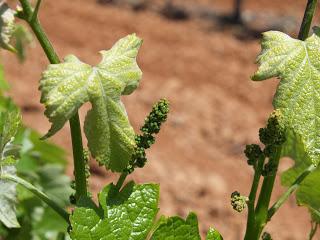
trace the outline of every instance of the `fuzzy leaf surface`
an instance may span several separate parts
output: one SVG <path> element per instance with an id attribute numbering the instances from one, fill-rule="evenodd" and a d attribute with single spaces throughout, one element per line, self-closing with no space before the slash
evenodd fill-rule
<path id="1" fill-rule="evenodd" d="M 16 170 L 12 160 L 14 159 L 11 156 L 15 155 L 18 150 L 12 143 L 12 139 L 16 134 L 20 126 L 21 122 L 21 118 L 20 113 L 16 107 L 10 102 L 8 102 L 8 110 L 0 113 L 0 151 L 1 155 L 0 164 L 0 175 L 5 174 L 16 175 Z M 11 228 L 15 228 L 20 227 L 16 217 L 16 185 L 15 183 L 3 180 L 0 180 L 0 220 L 6 227 Z"/>
<path id="2" fill-rule="evenodd" d="M 304 41 L 294 39 L 283 33 L 275 31 L 270 31 L 263 34 L 262 44 L 262 51 L 257 60 L 259 68 L 252 78 L 254 80 L 263 80 L 275 77 L 281 78 L 273 102 L 275 109 L 280 109 L 284 117 L 285 125 L 290 128 L 295 130 L 302 138 L 307 153 L 314 163 L 318 163 L 320 154 L 320 136 L 318 133 L 320 126 L 320 37 L 316 33 Z"/>
<path id="3" fill-rule="evenodd" d="M 282 156 L 288 156 L 294 160 L 295 162 L 294 166 L 286 171 L 281 175 L 281 181 L 282 185 L 286 186 L 290 186 L 296 179 L 300 175 L 313 163 L 307 153 L 303 143 L 301 137 L 296 134 L 292 131 L 289 131 L 287 135 L 287 139 L 285 143 L 282 148 Z M 318 166 L 316 170 L 309 174 L 303 181 L 295 192 L 296 196 L 297 204 L 307 207 L 315 220 L 318 221 L 320 218 L 320 190 L 318 184 L 320 181 L 320 167 Z"/>
<path id="4" fill-rule="evenodd" d="M 146 238 L 153 225 L 154 220 L 158 211 L 159 193 L 159 185 L 151 184 L 136 185 L 132 182 L 129 182 L 119 193 L 113 184 L 106 186 L 98 195 L 100 206 L 96 208 L 93 203 L 87 204 L 83 207 L 77 207 L 74 211 L 70 219 L 72 228 L 70 235 L 73 240 L 85 240 L 89 239 L 94 240 L 141 240 Z"/>
<path id="5" fill-rule="evenodd" d="M 14 11 L 11 9 L 9 7 L 4 1 L 0 1 L 0 47 L 4 49 L 6 49 L 10 51 L 15 51 L 15 50 L 12 45 L 10 45 L 11 38 L 14 32 L 15 28 L 15 24 Z"/>
<path id="6" fill-rule="evenodd" d="M 64 62 L 60 64 L 49 65 L 48 69 L 43 74 L 40 82 L 41 98 L 41 102 L 45 104 L 46 108 L 45 114 L 49 119 L 52 125 L 45 137 L 50 137 L 62 128 L 66 122 L 71 118 L 84 103 L 90 102 L 92 106 L 86 117 L 84 129 L 88 140 L 88 146 L 92 155 L 96 158 L 99 163 L 103 164 L 111 170 L 121 172 L 127 165 L 130 159 L 134 149 L 134 132 L 129 122 L 126 111 L 120 99 L 120 95 L 131 94 L 136 88 L 142 75 L 142 73 L 137 64 L 136 59 L 137 54 L 142 42 L 134 33 L 120 40 L 108 51 L 101 51 L 102 56 L 102 60 L 97 66 L 93 67 L 80 61 L 78 58 L 72 55 L 66 57 Z"/>

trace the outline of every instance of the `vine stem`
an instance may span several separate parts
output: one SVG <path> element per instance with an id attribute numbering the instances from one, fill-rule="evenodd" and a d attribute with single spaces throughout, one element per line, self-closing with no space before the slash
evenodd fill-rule
<path id="1" fill-rule="evenodd" d="M 255 223 L 253 226 L 249 226 L 248 232 L 249 233 L 245 236 L 250 236 L 250 238 L 244 238 L 247 240 L 251 239 L 249 240 L 259 239 L 263 229 L 265 226 L 267 222 L 268 216 L 268 210 L 271 197 L 274 185 L 278 167 L 280 158 L 281 156 L 281 151 L 282 147 L 280 146 L 275 149 L 275 151 L 269 160 L 270 162 L 274 163 L 275 170 L 273 174 L 269 176 L 264 177 L 263 183 L 262 184 L 258 201 L 256 206 L 255 213 Z"/>
<path id="2" fill-rule="evenodd" d="M 250 227 L 255 225 L 255 206 L 256 196 L 258 188 L 261 175 L 261 173 L 265 159 L 265 157 L 263 156 L 259 158 L 257 167 L 255 169 L 254 176 L 250 192 L 249 197 L 248 208 L 247 225 L 247 229 L 250 229 Z M 252 239 L 252 236 L 253 232 L 251 231 L 247 231 L 245 237 L 245 239 Z"/>
<path id="3" fill-rule="evenodd" d="M 308 239 L 311 240 L 312 240 L 315 235 L 316 231 L 317 233 L 318 223 L 315 222 L 311 222 L 311 228 Z"/>
<path id="4" fill-rule="evenodd" d="M 54 201 L 49 198 L 48 196 L 33 185 L 32 184 L 17 176 L 6 174 L 4 174 L 0 176 L 0 179 L 11 181 L 21 185 L 22 186 L 27 189 L 35 195 L 49 206 L 65 220 L 66 220 L 67 223 L 69 223 L 69 213 L 67 212 L 62 208 Z"/>
<path id="5" fill-rule="evenodd" d="M 119 191 L 121 188 L 125 180 L 128 175 L 128 173 L 124 172 L 120 175 L 120 176 L 116 184 L 116 189 Z"/>
<path id="6" fill-rule="evenodd" d="M 71 133 L 73 153 L 74 165 L 74 170 L 76 194 L 76 198 L 78 199 L 82 196 L 87 196 L 87 184 L 85 170 L 85 163 L 84 159 L 82 137 L 81 132 L 80 121 L 78 113 L 77 113 L 69 120 Z M 60 60 L 48 38 L 41 25 L 37 15 L 40 7 L 41 0 L 38 0 L 35 11 L 33 10 L 28 0 L 19 0 L 23 9 L 23 13 L 24 19 L 29 25 L 33 31 L 41 45 L 47 57 L 51 64 L 56 64 L 60 63 Z"/>
<path id="7" fill-rule="evenodd" d="M 269 210 L 268 213 L 268 221 L 270 221 L 272 217 L 283 204 L 289 197 L 300 185 L 307 176 L 315 170 L 316 170 L 316 166 L 313 164 L 303 171 L 293 183 L 287 190 L 287 191 L 282 194 L 281 196 L 273 205 Z"/>
<path id="8" fill-rule="evenodd" d="M 298 37 L 300 40 L 304 40 L 308 37 L 310 29 L 310 28 L 314 14 L 316 8 L 317 2 L 317 0 L 308 0 L 304 15 L 300 29 Z"/>

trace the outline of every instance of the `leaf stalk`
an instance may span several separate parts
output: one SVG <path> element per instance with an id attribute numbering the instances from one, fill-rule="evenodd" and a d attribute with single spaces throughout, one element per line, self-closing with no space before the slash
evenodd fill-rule
<path id="1" fill-rule="evenodd" d="M 268 221 L 270 221 L 272 217 L 279 209 L 289 197 L 301 184 L 306 177 L 315 170 L 316 170 L 316 166 L 313 164 L 310 166 L 301 173 L 298 177 L 286 191 L 280 197 L 273 205 L 269 210 L 268 213 Z"/>
<path id="2" fill-rule="evenodd" d="M 59 206 L 55 201 L 51 200 L 49 196 L 48 196 L 33 185 L 32 184 L 17 176 L 15 176 L 7 174 L 4 174 L 0 176 L 0 179 L 14 182 L 21 185 L 22 186 L 31 192 L 40 199 L 44 202 L 49 206 L 58 214 L 68 223 L 69 223 L 69 213 L 64 209 Z"/>
<path id="3" fill-rule="evenodd" d="M 304 40 L 308 37 L 310 29 L 310 28 L 315 11 L 317 4 L 317 0 L 308 0 L 305 10 L 304 15 L 300 29 L 298 37 L 300 40 Z"/>

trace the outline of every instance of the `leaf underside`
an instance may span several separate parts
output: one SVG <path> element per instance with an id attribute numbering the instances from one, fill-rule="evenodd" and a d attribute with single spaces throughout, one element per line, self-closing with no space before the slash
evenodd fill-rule
<path id="1" fill-rule="evenodd" d="M 296 135 L 293 131 L 289 131 L 287 138 L 287 140 L 282 149 L 282 156 L 288 156 L 294 160 L 296 165 L 281 174 L 281 181 L 282 185 L 286 186 L 290 186 L 297 178 L 303 171 L 313 164 L 305 149 L 302 141 L 300 136 Z M 308 175 L 303 181 L 299 187 L 296 191 L 296 199 L 298 205 L 306 206 L 315 217 L 312 219 L 320 219 L 320 190 L 318 185 L 320 181 L 320 167 L 318 166 L 316 170 Z"/>
<path id="2" fill-rule="evenodd" d="M 80 61 L 78 58 L 72 55 L 66 57 L 64 62 L 60 64 L 49 65 L 48 69 L 43 74 L 40 82 L 41 98 L 41 102 L 45 104 L 46 108 L 45 114 L 49 119 L 52 125 L 45 137 L 49 137 L 59 131 L 70 118 L 75 115 L 78 109 L 86 102 L 90 102 L 92 106 L 85 119 L 84 130 L 88 140 L 88 146 L 92 155 L 96 158 L 99 163 L 104 165 L 111 170 L 119 172 L 123 171 L 131 158 L 134 148 L 134 131 L 129 122 L 126 111 L 120 99 L 120 96 L 132 93 L 137 87 L 142 75 L 142 73 L 137 64 L 136 59 L 137 54 L 142 42 L 134 33 L 120 40 L 108 51 L 101 51 L 102 56 L 102 60 L 97 66 L 93 67 Z"/>
<path id="3" fill-rule="evenodd" d="M 292 129 L 301 136 L 307 152 L 311 160 L 316 164 L 319 162 L 320 146 L 320 136 L 318 132 L 320 128 L 320 40 L 319 36 L 315 34 L 303 41 L 294 39 L 283 33 L 275 31 L 271 31 L 263 34 L 262 44 L 262 51 L 257 60 L 259 68 L 252 78 L 254 80 L 263 80 L 275 77 L 281 78 L 273 102 L 275 109 L 280 109 L 286 126 Z"/>

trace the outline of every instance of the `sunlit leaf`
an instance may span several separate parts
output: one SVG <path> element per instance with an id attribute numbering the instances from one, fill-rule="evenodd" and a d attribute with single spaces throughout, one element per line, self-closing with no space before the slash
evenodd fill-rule
<path id="1" fill-rule="evenodd" d="M 120 99 L 120 95 L 129 94 L 138 86 L 141 75 L 141 71 L 136 62 L 137 53 L 142 41 L 133 34 L 121 39 L 108 51 L 101 51 L 102 56 L 102 60 L 97 66 L 93 67 L 80 61 L 79 59 L 72 55 L 66 57 L 64 62 L 60 64 L 50 65 L 43 75 L 40 84 L 40 89 L 42 93 L 41 102 L 45 104 L 46 108 L 45 114 L 53 124 L 45 137 L 50 137 L 63 127 L 66 122 L 71 118 L 84 103 L 90 102 L 92 106 L 86 117 L 84 129 L 88 140 L 88 144 L 91 154 L 101 163 L 113 171 L 123 171 L 131 157 L 134 147 L 134 132 L 129 122 L 126 111 Z"/>
<path id="2" fill-rule="evenodd" d="M 257 60 L 260 66 L 258 70 L 251 79 L 256 80 L 263 80 L 274 77 L 280 78 L 280 82 L 275 95 L 273 104 L 275 108 L 281 111 L 286 126 L 292 129 L 301 136 L 303 142 L 308 155 L 314 163 L 318 163 L 320 154 L 320 136 L 318 132 L 320 125 L 320 38 L 316 33 L 304 41 L 294 39 L 283 33 L 275 31 L 271 31 L 263 34 L 262 45 L 262 51 Z"/>

